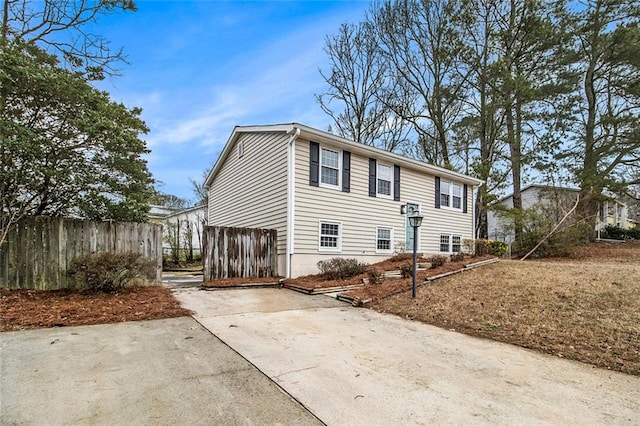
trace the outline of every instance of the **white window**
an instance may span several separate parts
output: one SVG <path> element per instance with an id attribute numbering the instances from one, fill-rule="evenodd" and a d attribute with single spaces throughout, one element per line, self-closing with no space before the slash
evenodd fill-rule
<path id="1" fill-rule="evenodd" d="M 320 221 L 319 238 L 319 251 L 341 251 L 341 224 L 338 222 L 328 222 Z"/>
<path id="2" fill-rule="evenodd" d="M 461 209 L 462 207 L 462 190 L 461 186 L 456 184 L 452 184 L 451 186 L 452 198 L 452 207 L 455 209 Z"/>
<path id="3" fill-rule="evenodd" d="M 391 166 L 382 164 L 377 164 L 377 194 L 383 196 L 391 198 L 392 196 L 392 182 L 393 170 Z"/>
<path id="4" fill-rule="evenodd" d="M 441 234 L 440 237 L 440 252 L 449 252 L 450 239 L 450 235 Z"/>
<path id="5" fill-rule="evenodd" d="M 320 158 L 320 166 L 321 172 L 320 183 L 323 185 L 335 187 L 339 187 L 340 179 L 340 157 L 339 152 L 333 151 L 328 149 L 322 148 Z"/>
<path id="6" fill-rule="evenodd" d="M 393 251 L 392 248 L 393 231 L 392 228 L 378 227 L 376 231 L 377 234 L 376 239 L 376 252 L 381 253 L 389 253 Z"/>
<path id="7" fill-rule="evenodd" d="M 244 154 L 244 142 L 242 141 L 240 142 L 239 142 L 237 146 L 237 150 L 238 158 L 242 158 Z"/>
<path id="8" fill-rule="evenodd" d="M 445 181 L 441 181 L 440 188 L 440 207 L 448 207 L 459 210 L 462 210 L 462 186 L 458 184 L 450 182 Z"/>
<path id="9" fill-rule="evenodd" d="M 451 252 L 455 253 L 459 253 L 461 250 L 461 236 L 459 235 L 452 235 L 452 243 Z"/>
<path id="10" fill-rule="evenodd" d="M 461 250 L 461 235 L 441 234 L 440 237 L 440 252 L 453 253 L 459 253 Z"/>

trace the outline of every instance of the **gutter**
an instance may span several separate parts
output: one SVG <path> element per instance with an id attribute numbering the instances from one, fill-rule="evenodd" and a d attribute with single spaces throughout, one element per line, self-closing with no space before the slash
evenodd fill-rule
<path id="1" fill-rule="evenodd" d="M 294 253 L 294 238 L 295 216 L 295 142 L 301 132 L 299 127 L 293 126 L 290 130 L 286 132 L 290 137 L 288 141 L 287 152 L 287 201 L 286 250 L 286 256 L 285 260 L 286 268 L 285 278 L 291 278 L 291 258 Z"/>

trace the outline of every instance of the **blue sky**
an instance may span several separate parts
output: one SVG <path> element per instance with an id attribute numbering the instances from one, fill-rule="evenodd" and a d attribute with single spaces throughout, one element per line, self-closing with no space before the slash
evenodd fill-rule
<path id="1" fill-rule="evenodd" d="M 143 117 L 151 131 L 145 138 L 152 153 L 148 156 L 149 167 L 155 178 L 163 183 L 161 191 L 190 199 L 194 198 L 188 178 L 200 179 L 203 171 L 214 163 L 235 125 L 248 125 L 299 122 L 325 130 L 332 121 L 317 105 L 314 95 L 327 88 L 318 70 L 327 68 L 328 60 L 323 49 L 326 36 L 335 34 L 341 22 L 360 22 L 369 6 L 367 1 L 152 1 L 137 0 L 138 12 L 113 15 L 99 19 L 97 31 L 112 43 L 112 47 L 122 47 L 131 64 L 122 66 L 123 76 L 101 82 L 99 87 L 111 93 L 113 99 L 130 107 L 143 107 Z"/>

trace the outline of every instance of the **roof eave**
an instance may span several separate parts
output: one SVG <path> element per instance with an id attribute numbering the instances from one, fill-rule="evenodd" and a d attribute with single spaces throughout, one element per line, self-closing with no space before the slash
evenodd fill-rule
<path id="1" fill-rule="evenodd" d="M 307 139 L 330 144 L 338 146 L 359 154 L 367 156 L 385 157 L 390 158 L 396 163 L 400 165 L 439 176 L 446 177 L 475 186 L 482 184 L 482 180 L 423 162 L 411 159 L 397 154 L 364 144 L 358 143 L 342 137 L 297 123 L 289 124 L 267 125 L 251 126 L 236 126 L 234 129 L 214 166 L 205 181 L 204 187 L 208 189 L 228 155 L 237 138 L 243 133 L 260 132 L 278 132 L 287 133 L 296 128 L 300 129 L 301 136 Z"/>
<path id="2" fill-rule="evenodd" d="M 307 139 L 313 139 L 314 141 L 323 142 L 339 146 L 343 148 L 347 148 L 351 151 L 365 156 L 390 157 L 395 163 L 421 171 L 425 171 L 431 174 L 444 177 L 448 177 L 462 182 L 471 184 L 475 186 L 480 185 L 483 181 L 479 179 L 416 160 L 412 159 L 381 149 L 360 143 L 355 142 L 348 139 L 299 124 L 293 124 L 294 127 L 300 128 L 302 137 L 306 136 Z"/>
<path id="3" fill-rule="evenodd" d="M 281 124 L 279 125 L 235 126 L 222 151 L 212 169 L 207 176 L 204 183 L 204 187 L 208 190 L 210 185 L 222 166 L 233 146 L 237 138 L 243 133 L 262 132 L 281 132 L 285 133 L 290 131 L 294 128 L 294 124 Z"/>

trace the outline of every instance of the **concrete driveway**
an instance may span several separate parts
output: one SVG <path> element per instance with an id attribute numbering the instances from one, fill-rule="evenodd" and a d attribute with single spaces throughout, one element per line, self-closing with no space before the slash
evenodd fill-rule
<path id="1" fill-rule="evenodd" d="M 289 424 L 312 425 L 321 423 L 268 378 L 190 317 L 174 319 L 0 333 L 0 425 L 242 425 Z"/>
<path id="2" fill-rule="evenodd" d="M 175 293 L 185 307 L 197 312 L 194 318 L 268 376 L 321 420 L 329 425 L 456 424 L 640 424 L 640 378 L 594 368 L 588 365 L 541 354 L 513 346 L 476 338 L 360 308 L 350 307 L 326 296 L 308 296 L 282 289 L 204 291 L 185 289 Z"/>

